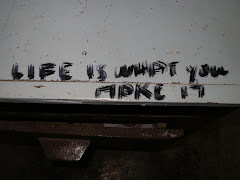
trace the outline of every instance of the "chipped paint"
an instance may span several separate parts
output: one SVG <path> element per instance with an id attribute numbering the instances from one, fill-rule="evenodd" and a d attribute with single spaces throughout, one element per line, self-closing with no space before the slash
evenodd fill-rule
<path id="1" fill-rule="evenodd" d="M 168 51 L 168 55 L 169 54 L 175 55 L 180 53 L 181 52 L 174 50 L 170 50 L 172 51 Z"/>

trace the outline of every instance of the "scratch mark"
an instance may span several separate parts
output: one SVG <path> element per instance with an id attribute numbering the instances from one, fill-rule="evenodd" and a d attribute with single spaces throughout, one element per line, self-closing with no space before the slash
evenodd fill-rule
<path id="1" fill-rule="evenodd" d="M 81 6 L 80 13 L 83 14 L 86 10 L 88 6 L 88 0 L 76 0 L 80 5 Z"/>
<path id="2" fill-rule="evenodd" d="M 33 87 L 37 88 L 41 88 L 46 86 L 40 85 L 36 86 Z"/>
<path id="3" fill-rule="evenodd" d="M 22 79 L 16 81 L 20 82 L 30 82 L 28 83 L 36 82 L 57 83 L 91 83 L 108 84 L 123 84 L 125 83 L 130 84 L 128 83 L 135 84 L 146 84 L 146 82 L 139 82 L 123 81 L 119 82 L 107 81 L 101 81 L 83 80 L 71 80 L 67 81 L 51 80 L 44 80 L 46 79 L 38 80 L 37 80 Z M 224 84 L 213 84 L 205 83 L 200 85 L 213 86 L 240 86 L 240 84 L 230 84 L 232 83 Z M 186 83 L 175 82 L 171 83 L 161 83 L 161 84 L 168 85 L 179 85 L 177 86 L 184 85 L 192 85 L 192 83 Z M 15 81 L 17 80 L 5 79 L 0 79 L 0 82 L 17 82 Z M 158 84 L 159 84 L 158 82 L 147 82 L 147 84 L 153 84 L 151 85 Z"/>
<path id="4" fill-rule="evenodd" d="M 108 0 L 107 4 L 105 6 L 107 10 L 104 21 L 104 30 L 106 33 L 107 29 L 110 29 L 110 19 L 109 21 L 110 10 L 112 6 L 112 4 L 111 0 Z"/>

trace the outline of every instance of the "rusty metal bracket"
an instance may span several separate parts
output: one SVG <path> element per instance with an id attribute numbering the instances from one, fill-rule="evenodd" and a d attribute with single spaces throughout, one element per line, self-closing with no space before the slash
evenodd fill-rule
<path id="1" fill-rule="evenodd" d="M 68 139 L 48 138 L 39 138 L 39 141 L 46 157 L 50 160 L 67 161 L 79 161 L 85 152 L 90 143 L 90 140 L 86 140 Z"/>
<path id="2" fill-rule="evenodd" d="M 71 124 L 67 123 L 51 122 L 40 122 L 18 121 L 0 121 L 0 133 L 4 132 L 18 134 L 29 134 L 29 136 L 33 135 L 38 138 L 41 145 L 46 156 L 49 160 L 70 161 L 77 161 L 81 159 L 85 151 L 88 147 L 91 140 L 98 140 L 96 141 L 104 140 L 107 138 L 137 140 L 170 140 L 179 138 L 184 136 L 184 129 L 165 129 L 143 128 L 109 128 L 98 126 L 84 126 L 80 123 Z"/>
<path id="3" fill-rule="evenodd" d="M 40 135 L 56 135 L 73 136 L 92 138 L 119 138 L 134 139 L 165 140 L 176 139 L 184 136 L 184 129 L 144 129 L 138 128 L 134 129 L 124 128 L 114 128 L 94 127 L 90 127 L 80 126 L 82 125 L 77 123 L 75 124 L 62 123 L 48 122 L 35 122 L 13 121 L 0 121 L 0 131 L 20 133 L 32 133 Z"/>

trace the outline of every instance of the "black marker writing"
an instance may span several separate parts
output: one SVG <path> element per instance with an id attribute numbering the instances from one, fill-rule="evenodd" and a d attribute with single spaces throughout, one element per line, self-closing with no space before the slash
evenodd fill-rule
<path id="1" fill-rule="evenodd" d="M 149 99 L 151 98 L 152 94 L 148 89 L 147 89 L 149 85 L 147 84 L 145 84 L 142 86 L 138 84 L 136 84 L 135 95 L 135 99 L 138 100 L 139 99 L 141 94 L 142 94 Z"/>
<path id="2" fill-rule="evenodd" d="M 29 65 L 28 68 L 28 78 L 30 79 L 34 79 L 34 66 L 33 65 Z"/>
<path id="3" fill-rule="evenodd" d="M 144 76 L 147 72 L 149 75 L 149 77 L 154 77 L 157 72 L 161 72 L 163 74 L 168 67 L 170 68 L 170 75 L 171 77 L 175 75 L 176 73 L 176 64 L 180 62 L 174 62 L 167 64 L 161 61 L 158 61 L 148 64 L 146 60 L 145 62 L 132 65 L 129 66 L 125 65 L 121 66 L 118 74 L 117 72 L 117 68 L 115 68 L 115 78 L 125 77 L 126 78 L 130 77 L 134 72 L 135 77 L 137 77 L 138 75 L 142 75 Z"/>
<path id="4" fill-rule="evenodd" d="M 161 95 L 161 92 L 163 84 L 157 84 L 154 89 L 154 96 L 156 100 L 163 100 L 165 97 L 165 95 Z"/>
<path id="5" fill-rule="evenodd" d="M 19 72 L 18 69 L 18 64 L 17 63 L 13 65 L 12 70 L 12 74 L 13 80 L 19 80 L 23 77 L 23 73 Z"/>
<path id="6" fill-rule="evenodd" d="M 181 87 L 181 95 L 182 99 L 184 99 L 188 96 L 187 87 L 185 86 L 183 87 Z"/>
<path id="7" fill-rule="evenodd" d="M 194 67 L 190 66 L 188 67 L 186 67 L 187 72 L 190 73 L 190 77 L 189 81 L 190 83 L 194 83 L 195 81 L 196 76 L 197 66 Z"/>
<path id="8" fill-rule="evenodd" d="M 210 68 L 208 64 L 204 64 L 206 65 L 201 65 L 201 69 L 199 71 L 199 76 L 204 77 L 208 76 L 209 72 L 210 72 Z"/>
<path id="9" fill-rule="evenodd" d="M 168 65 L 170 68 L 170 76 L 173 77 L 176 73 L 177 75 L 176 70 L 176 64 L 180 62 L 171 62 L 173 63 L 169 63 Z"/>
<path id="10" fill-rule="evenodd" d="M 39 75 L 42 81 L 46 76 L 47 76 L 51 75 L 55 73 L 55 70 L 53 69 L 56 65 L 53 63 L 46 63 L 41 65 L 40 66 L 39 71 Z"/>
<path id="11" fill-rule="evenodd" d="M 94 71 L 93 65 L 87 65 L 87 74 L 89 79 L 91 79 L 95 76 L 94 75 L 93 69 Z"/>
<path id="12" fill-rule="evenodd" d="M 112 100 L 115 96 L 115 83 L 114 85 L 106 86 L 101 87 L 96 89 L 95 93 L 95 97 L 98 98 L 100 97 L 102 92 L 106 93 L 107 92 L 111 93 L 110 94 L 110 98 L 112 98 Z"/>
<path id="13" fill-rule="evenodd" d="M 118 97 L 120 99 L 122 99 L 122 97 L 124 97 L 128 96 L 132 94 L 134 90 L 132 85 L 130 84 L 126 84 L 119 86 Z"/>
<path id="14" fill-rule="evenodd" d="M 65 69 L 68 67 L 72 66 L 72 63 L 66 62 L 65 62 L 60 66 L 59 67 L 59 76 L 62 81 L 63 81 L 69 80 L 73 77 L 69 75 L 69 70 Z"/>
<path id="15" fill-rule="evenodd" d="M 125 66 L 121 66 L 120 69 L 119 74 L 116 73 L 116 67 L 115 70 L 115 78 L 126 77 L 130 77 L 132 74 L 134 69 L 134 65 L 132 65 L 128 67 L 126 66 L 128 65 L 123 65 Z"/>
<path id="16" fill-rule="evenodd" d="M 224 76 L 228 74 L 230 72 L 223 69 L 225 68 L 222 66 L 218 68 L 215 66 L 211 66 L 211 67 L 207 64 L 204 65 L 201 65 L 202 69 L 199 70 L 199 76 L 204 77 L 208 76 L 209 73 L 211 73 L 211 76 L 215 78 L 216 78 L 220 75 Z"/>
<path id="17" fill-rule="evenodd" d="M 138 65 L 134 65 L 134 73 L 136 77 L 140 74 L 145 75 L 145 74 L 148 70 L 148 65 L 146 60 L 145 62 L 141 64 L 139 63 Z"/>
<path id="18" fill-rule="evenodd" d="M 195 90 L 198 90 L 198 95 L 201 99 L 205 94 L 205 89 L 203 85 L 192 85 L 189 87 Z"/>
<path id="19" fill-rule="evenodd" d="M 163 75 L 165 68 L 166 70 L 167 66 L 164 62 L 158 61 L 156 62 L 154 62 L 149 65 L 149 71 L 148 69 L 149 73 L 149 76 L 152 77 L 157 73 L 155 72 L 162 72 Z"/>
<path id="20" fill-rule="evenodd" d="M 210 72 L 211 70 L 211 76 L 216 78 L 217 77 L 220 75 L 224 76 L 228 74 L 230 72 L 223 69 L 225 68 L 222 66 L 220 68 L 216 68 L 216 66 L 212 66 Z"/>
<path id="21" fill-rule="evenodd" d="M 97 69 L 99 75 L 97 79 L 99 79 L 99 81 L 105 81 L 106 77 L 107 79 L 107 74 L 104 69 L 106 65 L 98 65 L 96 69 Z"/>

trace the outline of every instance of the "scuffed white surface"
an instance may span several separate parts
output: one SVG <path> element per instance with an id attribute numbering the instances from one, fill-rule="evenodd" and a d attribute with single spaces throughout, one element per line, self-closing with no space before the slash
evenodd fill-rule
<path id="1" fill-rule="evenodd" d="M 86 72 L 86 66 L 92 63 L 95 67 L 100 64 L 106 64 L 107 82 L 150 82 L 150 89 L 153 93 L 153 83 L 165 83 L 162 93 L 166 95 L 166 99 L 158 102 L 171 103 L 207 103 L 240 104 L 239 87 L 239 71 L 240 63 L 239 59 L 240 25 L 239 21 L 240 11 L 240 3 L 235 0 L 187 0 L 183 1 L 153 0 L 72 0 L 0 0 L 0 80 L 11 80 L 11 69 L 13 64 L 18 63 L 20 71 L 24 73 L 23 79 L 27 79 L 27 66 L 32 63 L 36 67 L 35 80 L 39 80 L 38 71 L 39 64 L 50 62 L 57 64 L 55 75 L 47 76 L 46 80 L 59 80 L 58 67 L 63 62 L 73 62 L 73 67 L 69 68 L 72 76 L 72 80 L 89 81 Z M 93 83 L 98 80 L 96 71 L 94 78 L 88 82 L 14 82 L 0 81 L 0 98 L 16 99 L 15 98 L 29 99 L 77 100 L 81 102 L 89 101 L 138 102 L 157 102 L 156 100 L 143 97 L 139 100 L 134 100 L 133 95 L 122 99 L 110 99 L 106 93 L 99 99 L 95 98 L 95 88 L 108 84 Z M 181 62 L 177 65 L 177 76 L 170 77 L 168 72 L 163 74 L 159 73 L 152 78 L 145 76 L 126 78 L 114 78 L 114 69 L 125 64 L 129 65 L 146 61 L 150 63 L 159 60 L 168 63 L 175 61 Z M 187 99 L 181 99 L 180 86 L 189 82 L 189 76 L 185 69 L 188 65 L 199 66 L 206 63 L 210 65 L 223 66 L 231 72 L 225 77 L 213 78 L 214 77 L 202 78 L 197 76 L 198 83 L 205 84 L 206 94 L 203 98 L 198 98 L 197 91 L 190 91 Z M 83 56 L 82 51 L 87 51 L 87 55 Z M 40 89 L 33 86 L 44 85 Z M 170 84 L 177 81 L 181 84 Z"/>

